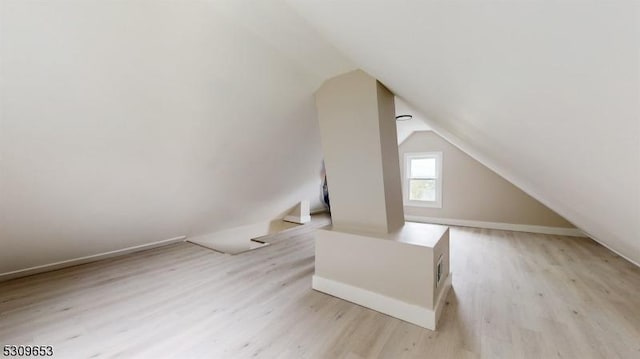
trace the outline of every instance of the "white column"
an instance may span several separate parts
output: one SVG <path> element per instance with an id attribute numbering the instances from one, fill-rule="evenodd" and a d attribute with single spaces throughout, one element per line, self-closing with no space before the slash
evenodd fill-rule
<path id="1" fill-rule="evenodd" d="M 316 94 L 316 100 L 330 197 L 332 218 L 335 229 L 359 229 L 377 232 L 387 233 L 400 229 L 404 223 L 404 219 L 394 106 L 394 95 L 378 81 L 361 70 L 357 70 L 331 79 L 324 83 Z"/>

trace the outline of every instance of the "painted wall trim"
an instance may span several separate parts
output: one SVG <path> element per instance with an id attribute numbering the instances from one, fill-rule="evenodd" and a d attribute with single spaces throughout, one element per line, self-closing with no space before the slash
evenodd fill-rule
<path id="1" fill-rule="evenodd" d="M 452 283 L 453 273 L 450 272 L 442 285 L 443 286 L 435 302 L 435 315 L 436 327 L 439 320 L 447 302 L 446 301 L 448 294 L 452 287 Z"/>
<path id="2" fill-rule="evenodd" d="M 635 261 L 630 258 L 629 257 L 622 254 L 618 251 L 612 248 L 607 244 L 599 240 L 585 232 L 586 235 L 593 240 L 611 251 L 617 255 L 631 263 L 640 268 L 640 262 Z"/>
<path id="3" fill-rule="evenodd" d="M 107 252 L 61 261 L 52 263 L 4 273 L 0 273 L 0 282 L 12 279 L 55 270 L 96 261 L 140 251 L 151 249 L 183 241 L 188 237 L 184 235 L 163 240 L 125 248 Z"/>
<path id="4" fill-rule="evenodd" d="M 586 234 L 579 229 L 575 228 L 552 227 L 532 225 L 514 224 L 495 222 L 490 222 L 466 220 L 446 218 L 428 217 L 409 215 L 405 215 L 405 221 L 425 223 L 470 227 L 504 230 L 514 231 L 535 233 L 557 235 L 589 238 Z"/>
<path id="5" fill-rule="evenodd" d="M 437 320 L 442 311 L 446 296 L 451 286 L 451 281 L 452 275 L 449 275 L 445 281 L 444 286 L 436 304 L 435 310 L 430 309 L 401 301 L 381 294 L 347 284 L 322 277 L 314 275 L 312 279 L 312 287 L 313 289 L 363 306 L 408 322 L 431 330 L 436 330 Z"/>

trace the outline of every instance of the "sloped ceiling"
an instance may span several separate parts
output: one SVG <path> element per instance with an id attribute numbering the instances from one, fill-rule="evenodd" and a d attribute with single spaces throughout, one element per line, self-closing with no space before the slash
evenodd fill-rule
<path id="1" fill-rule="evenodd" d="M 575 224 L 594 238 L 635 262 L 640 263 L 640 187 L 639 6 L 637 1 L 604 0 L 596 1 L 477 1 L 332 1 L 288 0 L 292 6 L 356 64 L 377 78 L 422 113 L 434 130 Z"/>
<path id="2" fill-rule="evenodd" d="M 196 235 L 281 216 L 301 199 L 309 199 L 313 206 L 320 206 L 322 153 L 313 94 L 324 80 L 354 67 L 286 4 L 275 0 L 157 1 L 0 0 L 0 274 L 13 271 L 145 244 L 182 235 Z"/>
<path id="3" fill-rule="evenodd" d="M 400 98 L 396 97 L 395 100 L 395 108 L 396 116 L 401 115 L 412 115 L 412 120 L 396 121 L 398 144 L 402 144 L 410 136 L 415 132 L 420 131 L 426 131 L 431 130 L 421 113 L 417 111 Z"/>

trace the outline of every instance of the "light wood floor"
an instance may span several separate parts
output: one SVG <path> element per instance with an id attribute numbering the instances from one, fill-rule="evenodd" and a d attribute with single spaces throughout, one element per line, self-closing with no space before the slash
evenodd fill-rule
<path id="1" fill-rule="evenodd" d="M 451 228 L 453 287 L 437 333 L 424 329 L 312 290 L 310 286 L 314 265 L 313 239 L 309 234 L 297 234 L 262 249 L 235 256 L 224 255 L 190 244 L 178 244 L 90 264 L 0 283 L 0 344 L 49 344 L 54 346 L 57 358 L 115 357 L 132 358 L 394 358 L 640 358 L 640 270 L 592 241 L 584 239 L 490 230 Z"/>

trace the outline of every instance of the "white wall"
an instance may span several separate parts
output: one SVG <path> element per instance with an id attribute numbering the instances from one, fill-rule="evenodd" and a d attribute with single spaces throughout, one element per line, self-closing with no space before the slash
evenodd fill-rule
<path id="1" fill-rule="evenodd" d="M 415 132 L 420 131 L 427 131 L 431 130 L 422 117 L 420 112 L 410 106 L 402 99 L 398 97 L 395 97 L 395 111 L 397 116 L 402 115 L 413 115 L 411 120 L 396 121 L 397 134 L 398 138 L 398 144 L 400 145 Z"/>
<path id="2" fill-rule="evenodd" d="M 333 224 L 334 229 L 366 229 L 372 232 L 388 233 L 397 230 L 404 224 L 395 122 L 393 94 L 374 78 L 359 69 L 330 79 L 323 84 L 316 94 L 316 100 L 323 151 L 325 155 L 325 161 Z"/>
<path id="3" fill-rule="evenodd" d="M 411 206 L 405 206 L 405 214 L 411 216 L 485 222 L 515 224 L 551 227 L 575 228 L 563 218 L 460 150 L 432 131 L 422 131 L 414 133 L 399 146 L 400 163 L 404 163 L 404 156 L 408 153 L 441 152 L 443 157 L 442 170 L 442 208 L 434 208 Z M 401 170 L 403 174 L 403 196 L 407 195 L 406 169 L 403 165 Z"/>
<path id="4" fill-rule="evenodd" d="M 640 80 L 640 2 L 633 0 L 574 1 L 570 0 L 495 1 L 485 0 L 435 1 L 368 1 L 365 7 L 358 1 L 336 1 L 288 0 L 297 10 L 358 65 L 423 113 L 435 131 L 603 243 L 640 264 Z"/>
<path id="5" fill-rule="evenodd" d="M 353 68 L 281 2 L 241 1 L 128 1 L 2 0 L 0 11 L 1 104 L 0 147 L 0 273 L 147 243 L 185 234 L 199 234 L 279 216 L 301 199 L 310 199 L 318 207 L 322 156 L 313 93 L 325 78 Z"/>

